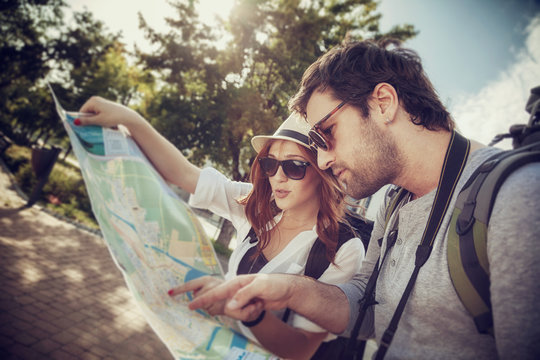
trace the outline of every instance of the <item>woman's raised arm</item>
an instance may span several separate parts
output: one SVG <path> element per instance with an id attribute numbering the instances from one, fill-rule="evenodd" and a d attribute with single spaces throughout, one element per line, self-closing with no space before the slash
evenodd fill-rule
<path id="1" fill-rule="evenodd" d="M 79 126 L 90 125 L 99 125 L 105 127 L 114 127 L 120 125 L 125 126 L 129 131 L 132 137 L 165 180 L 176 185 L 190 193 L 194 193 L 199 177 L 201 169 L 189 162 L 178 149 L 160 134 L 139 114 L 133 110 L 122 105 L 99 97 L 92 97 L 81 107 L 80 112 L 84 114 L 74 123 Z"/>

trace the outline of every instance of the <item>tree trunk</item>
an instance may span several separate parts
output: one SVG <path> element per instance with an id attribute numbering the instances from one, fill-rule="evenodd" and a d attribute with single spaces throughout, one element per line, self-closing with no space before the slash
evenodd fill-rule
<path id="1" fill-rule="evenodd" d="M 232 224 L 229 220 L 223 219 L 223 220 L 220 232 L 216 241 L 226 247 L 228 247 L 231 239 L 234 234 L 235 230 Z"/>
<path id="2" fill-rule="evenodd" d="M 242 177 L 239 170 L 239 164 L 240 154 L 239 145 L 235 143 L 232 139 L 229 139 L 229 144 L 232 151 L 232 177 L 234 181 L 242 181 Z M 231 222 L 223 218 L 221 227 L 220 232 L 216 241 L 224 246 L 228 247 L 231 239 L 235 232 L 235 230 Z"/>

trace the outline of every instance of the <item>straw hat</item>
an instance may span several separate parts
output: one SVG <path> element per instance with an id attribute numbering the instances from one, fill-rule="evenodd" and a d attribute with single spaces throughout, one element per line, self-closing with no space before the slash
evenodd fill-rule
<path id="1" fill-rule="evenodd" d="M 292 141 L 309 149 L 310 149 L 308 138 L 308 133 L 311 127 L 309 125 L 302 116 L 300 116 L 297 112 L 293 112 L 280 126 L 273 135 L 261 135 L 255 136 L 251 139 L 251 143 L 257 154 L 269 140 L 285 140 Z"/>

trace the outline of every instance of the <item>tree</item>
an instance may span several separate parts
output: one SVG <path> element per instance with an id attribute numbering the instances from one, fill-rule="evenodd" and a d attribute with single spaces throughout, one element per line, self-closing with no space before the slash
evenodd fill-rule
<path id="1" fill-rule="evenodd" d="M 229 17 L 220 28 L 212 30 L 199 21 L 193 1 L 176 1 L 172 2 L 177 11 L 177 16 L 167 20 L 171 30 L 165 34 L 157 34 L 142 21 L 148 37 L 158 48 L 150 54 L 138 53 L 143 66 L 158 72 L 166 85 L 147 106 L 147 115 L 161 131 L 195 163 L 209 162 L 236 180 L 246 180 L 254 155 L 249 142 L 253 134 L 270 133 L 288 116 L 287 102 L 294 93 L 305 69 L 322 54 L 345 39 L 381 38 L 388 35 L 405 41 L 416 34 L 411 25 L 397 26 L 384 35 L 379 29 L 380 14 L 376 13 L 377 3 L 371 0 L 317 1 L 285 0 L 238 0 Z M 220 31 L 229 33 L 232 39 L 224 49 L 219 50 L 213 42 Z"/>
<path id="2" fill-rule="evenodd" d="M 44 77 L 51 69 L 50 62 L 54 57 L 53 52 L 48 45 L 50 37 L 49 29 L 57 28 L 62 25 L 62 9 L 66 4 L 61 0 L 23 1 L 8 1 L 1 2 L 0 9 L 0 27 L 2 34 L 0 38 L 0 63 L 2 63 L 2 70 L 0 74 L 0 119 L 3 128 L 9 135 L 17 137 L 12 130 L 14 116 L 26 117 L 35 115 L 36 111 L 31 111 L 23 108 L 31 104 L 28 100 L 29 89 L 35 84 L 37 80 Z M 18 128 L 28 128 L 31 124 L 24 124 Z"/>
<path id="3" fill-rule="evenodd" d="M 95 20 L 89 11 L 74 12 L 72 25 L 66 25 L 64 13 L 67 4 L 61 0 L 44 0 L 36 1 L 20 0 L 3 2 L 0 6 L 0 25 L 3 35 L 0 39 L 0 60 L 4 65 L 0 77 L 0 122 L 5 132 L 19 143 L 31 144 L 36 142 L 45 143 L 50 139 L 55 139 L 55 142 L 67 144 L 66 135 L 54 111 L 51 96 L 45 85 L 45 79 L 51 83 L 61 99 L 66 109 L 77 110 L 90 95 L 99 94 L 126 104 L 133 100 L 140 100 L 139 89 L 153 86 L 152 76 L 127 63 L 127 54 L 119 40 L 119 35 L 110 33 L 101 21 Z"/>
<path id="4" fill-rule="evenodd" d="M 262 95 L 265 101 L 264 106 L 273 110 L 276 115 L 287 116 L 286 105 L 290 96 L 294 94 L 303 73 L 310 64 L 329 49 L 345 40 L 361 40 L 367 38 L 393 37 L 403 40 L 413 37 L 416 33 L 411 25 L 396 26 L 389 32 L 384 34 L 379 31 L 380 14 L 376 13 L 377 3 L 371 0 L 326 1 L 276 0 L 265 1 L 260 0 L 239 0 L 229 19 L 229 27 L 233 37 L 232 48 L 237 56 L 241 56 L 243 80 Z"/>

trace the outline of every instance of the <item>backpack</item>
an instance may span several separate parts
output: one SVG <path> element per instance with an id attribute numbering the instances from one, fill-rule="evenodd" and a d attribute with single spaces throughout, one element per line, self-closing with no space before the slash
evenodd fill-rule
<path id="1" fill-rule="evenodd" d="M 493 335 L 493 322 L 490 299 L 490 289 L 489 268 L 487 253 L 487 230 L 492 208 L 499 190 L 503 183 L 512 172 L 528 163 L 540 161 L 540 86 L 531 89 L 531 95 L 525 108 L 531 115 L 528 125 L 513 125 L 510 129 L 508 134 L 497 135 L 489 145 L 491 146 L 505 138 L 513 138 L 513 149 L 497 153 L 476 169 L 458 194 L 448 230 L 447 256 L 450 276 L 455 289 L 462 303 L 472 316 L 479 333 L 489 334 Z M 388 204 L 385 218 L 387 227 L 391 216 L 407 192 L 402 188 L 391 188 L 387 194 Z"/>
<path id="2" fill-rule="evenodd" d="M 373 225 L 373 221 L 361 219 L 351 214 L 346 213 L 346 219 L 349 224 L 340 223 L 338 240 L 336 253 L 343 244 L 352 238 L 359 237 L 362 241 L 366 250 Z M 311 248 L 305 265 L 304 275 L 317 279 L 324 273 L 331 263 L 327 258 L 324 244 L 318 237 Z M 310 358 L 313 360 L 326 360 L 335 359 L 337 354 L 341 353 L 344 349 L 349 339 L 344 337 L 338 337 L 335 339 L 321 344 L 314 355 Z M 252 227 L 244 240 L 253 243 L 257 241 L 257 237 Z M 363 353 L 365 345 L 365 341 L 359 339 L 356 343 L 356 348 L 359 353 Z M 287 308 L 281 320 L 287 322 L 291 310 Z M 252 254 L 248 251 L 243 257 L 240 262 L 248 261 Z"/>
<path id="3" fill-rule="evenodd" d="M 513 150 L 503 151 L 486 160 L 473 174 L 466 183 L 458 196 L 449 227 L 447 256 L 450 276 L 456 291 L 460 299 L 473 318 L 479 333 L 493 335 L 493 322 L 490 299 L 490 289 L 489 267 L 487 255 L 487 230 L 492 210 L 498 191 L 508 176 L 517 169 L 527 164 L 540 161 L 540 86 L 531 89 L 530 97 L 525 108 L 531 115 L 528 125 L 513 125 L 510 129 L 508 134 L 498 135 L 489 145 L 493 145 L 504 138 L 513 137 Z"/>

